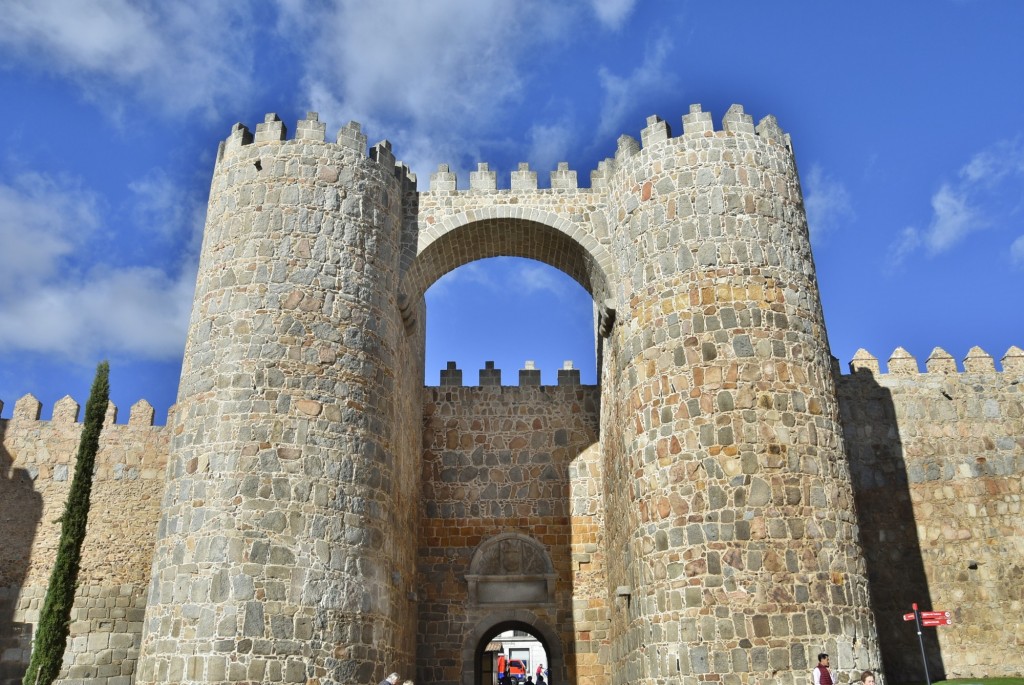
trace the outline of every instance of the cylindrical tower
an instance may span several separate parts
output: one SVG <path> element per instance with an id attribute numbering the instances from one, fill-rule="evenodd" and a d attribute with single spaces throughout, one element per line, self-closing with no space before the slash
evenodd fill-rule
<path id="1" fill-rule="evenodd" d="M 384 142 L 366 155 L 366 140 L 355 123 L 340 130 L 337 143 L 324 143 L 324 126 L 312 112 L 288 141 L 282 121 L 270 114 L 253 135 L 239 124 L 218 152 L 178 400 L 167 484 L 158 531 L 137 682 L 372 682 L 385 668 L 410 669 L 414 654 L 414 607 L 408 606 L 416 556 L 407 531 L 415 530 L 415 478 L 402 429 L 421 425 L 395 387 L 400 374 L 422 378 L 422 371 L 398 368 L 412 360 L 397 302 L 403 199 L 409 179 Z"/>
<path id="2" fill-rule="evenodd" d="M 801 193 L 789 139 L 768 116 L 757 127 L 738 105 L 728 110 L 722 131 L 715 131 L 709 115 L 696 106 L 683 118 L 684 134 L 673 139 L 665 123 L 653 116 L 643 134 L 643 146 L 626 136 L 621 139 L 608 192 L 620 283 L 616 297 L 618 320 L 608 347 L 604 381 L 614 387 L 602 430 L 606 446 L 610 585 L 619 595 L 612 612 L 615 683 L 805 683 L 818 652 L 827 651 L 846 682 L 856 670 L 880 665 L 840 428 L 831 365 Z"/>

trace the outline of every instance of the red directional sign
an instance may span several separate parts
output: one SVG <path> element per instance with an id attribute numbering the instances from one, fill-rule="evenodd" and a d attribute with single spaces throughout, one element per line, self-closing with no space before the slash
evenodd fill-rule
<path id="1" fill-rule="evenodd" d="M 932 627 L 944 625 L 951 625 L 953 621 L 949 618 L 922 618 L 921 625 L 925 627 Z"/>
<path id="2" fill-rule="evenodd" d="M 912 611 L 911 613 L 907 613 L 903 615 L 903 620 L 906 621 L 911 621 L 915 620 L 915 615 Z"/>
<path id="3" fill-rule="evenodd" d="M 922 620 L 933 619 L 947 619 L 951 617 L 951 613 L 948 611 L 921 611 L 920 614 Z"/>

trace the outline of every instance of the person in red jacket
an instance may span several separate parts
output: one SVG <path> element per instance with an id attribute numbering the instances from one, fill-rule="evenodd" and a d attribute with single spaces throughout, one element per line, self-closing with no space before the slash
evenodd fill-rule
<path id="1" fill-rule="evenodd" d="M 504 682 L 506 675 L 506 658 L 504 654 L 499 654 L 497 660 L 497 675 L 499 683 Z"/>
<path id="2" fill-rule="evenodd" d="M 812 685 L 835 685 L 835 678 L 833 673 L 829 667 L 829 655 L 821 652 L 818 656 L 818 665 L 812 670 Z"/>

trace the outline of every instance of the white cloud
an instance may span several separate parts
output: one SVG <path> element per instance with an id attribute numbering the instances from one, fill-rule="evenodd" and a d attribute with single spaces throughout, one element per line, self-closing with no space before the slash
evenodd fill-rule
<path id="1" fill-rule="evenodd" d="M 530 294 L 546 291 L 560 297 L 568 294 L 567 285 L 574 283 L 569 278 L 554 268 L 538 262 L 523 260 L 517 260 L 508 276 L 507 285 L 511 291 L 518 291 Z"/>
<path id="2" fill-rule="evenodd" d="M 990 186 L 998 183 L 1011 174 L 1024 172 L 1024 141 L 1017 139 L 1000 141 L 973 156 L 971 160 L 960 170 L 960 175 L 967 183 L 986 185 Z"/>
<path id="3" fill-rule="evenodd" d="M 93 359 L 101 354 L 122 353 L 141 358 L 170 360 L 182 352 L 195 277 L 195 258 L 190 258 L 187 265 L 176 265 L 172 273 L 150 266 L 116 267 L 101 261 L 85 271 L 74 268 L 89 256 L 103 252 L 92 244 L 103 240 L 97 197 L 75 180 L 28 173 L 0 187 L 0 323 L 0 350 L 27 350 L 58 355 L 76 360 Z"/>
<path id="4" fill-rule="evenodd" d="M 17 289 L 30 289 L 56 273 L 61 260 L 72 253 L 76 247 L 98 227 L 97 197 L 72 179 L 51 177 L 34 173 L 25 173 L 15 178 L 11 184 L 0 184 L 0 262 L 0 297 Z"/>
<path id="5" fill-rule="evenodd" d="M 893 242 L 889 249 L 886 261 L 891 269 L 898 266 L 910 255 L 916 250 L 921 243 L 921 238 L 919 232 L 913 227 L 906 227 L 900 234 L 897 240 Z"/>
<path id="6" fill-rule="evenodd" d="M 848 191 L 844 185 L 824 172 L 820 165 L 814 164 L 805 180 L 805 205 L 809 228 L 812 236 L 819 237 L 823 234 L 837 229 L 842 222 L 853 217 L 853 212 Z"/>
<path id="7" fill-rule="evenodd" d="M 528 135 L 530 143 L 527 158 L 542 179 L 546 176 L 546 172 L 556 169 L 558 163 L 567 159 L 575 137 L 575 130 L 568 121 L 550 124 L 538 124 L 531 127 Z M 545 181 L 541 180 L 540 185 L 545 186 Z"/>
<path id="8" fill-rule="evenodd" d="M 647 49 L 643 63 L 626 76 L 620 76 L 612 73 L 610 69 L 603 67 L 599 70 L 599 77 L 604 94 L 597 132 L 597 139 L 603 141 L 620 134 L 627 115 L 635 103 L 658 93 L 668 92 L 674 88 L 674 78 L 669 70 L 665 69 L 665 62 L 672 48 L 672 42 L 666 37 L 662 37 Z"/>
<path id="9" fill-rule="evenodd" d="M 117 270 L 98 268 L 81 279 L 54 279 L 7 302 L 0 309 L 0 349 L 22 349 L 59 355 L 78 361 L 116 353 L 147 359 L 174 359 L 182 353 L 195 280 L 195 271 L 184 271 L 175 278 L 156 268 L 137 267 Z"/>
<path id="10" fill-rule="evenodd" d="M 924 237 L 924 242 L 930 254 L 935 254 L 945 251 L 957 243 L 969 233 L 982 227 L 984 221 L 978 210 L 970 206 L 964 188 L 956 189 L 945 183 L 932 197 L 933 218 L 930 226 Z"/>
<path id="11" fill-rule="evenodd" d="M 553 267 L 528 258 L 496 257 L 473 261 L 449 272 L 437 280 L 429 289 L 430 296 L 434 298 L 457 294 L 456 288 L 470 287 L 500 295 L 519 293 L 523 295 L 534 295 L 545 291 L 561 298 L 569 295 L 578 285 L 568 276 Z"/>
<path id="12" fill-rule="evenodd" d="M 927 230 L 906 229 L 890 248 L 889 262 L 894 265 L 904 260 L 921 248 L 932 257 L 947 252 L 965 240 L 971 233 L 992 228 L 999 228 L 1009 223 L 1017 223 L 1016 215 L 1021 211 L 1020 197 L 1024 194 L 1024 144 L 1020 138 L 1000 141 L 976 153 L 958 172 L 956 182 L 943 182 L 931 197 L 932 213 Z"/>
<path id="13" fill-rule="evenodd" d="M 331 6 L 298 0 L 282 3 L 282 32 L 306 36 L 306 95 L 325 121 L 359 120 L 371 137 L 382 131 L 403 141 L 395 153 L 422 176 L 431 170 L 425 162 L 447 161 L 458 167 L 460 158 L 477 155 L 463 142 L 494 130 L 510 105 L 521 97 L 533 46 L 557 39 L 569 11 L 548 3 L 451 0 L 401 0 L 386 3 L 342 2 Z"/>
<path id="14" fill-rule="evenodd" d="M 181 186 L 161 170 L 154 170 L 145 176 L 129 184 L 128 188 L 132 195 L 132 216 L 135 229 L 145 231 L 181 245 L 190 253 L 197 254 L 201 245 L 203 224 L 205 216 L 205 204 L 198 195 L 184 192 Z"/>
<path id="15" fill-rule="evenodd" d="M 0 16 L 0 42 L 30 68 L 43 68 L 75 80 L 87 95 L 109 107 L 122 98 L 117 88 L 123 86 L 177 114 L 195 110 L 215 115 L 217 104 L 234 102 L 248 94 L 252 86 L 250 75 L 254 51 L 249 37 L 254 30 L 247 7 L 223 0 L 200 0 L 173 2 L 129 2 L 125 0 L 22 0 L 6 4 Z"/>
<path id="16" fill-rule="evenodd" d="M 4 31 L 0 40 L 14 48 L 26 51 L 41 48 L 37 54 L 59 71 L 74 72 L 102 72 L 117 78 L 130 78 L 153 68 L 159 57 L 156 29 L 144 10 L 121 0 L 110 0 L 95 2 L 79 2 L 63 0 L 37 0 L 30 2 L 17 2 L 7 5 L 0 21 Z"/>
<path id="17" fill-rule="evenodd" d="M 497 291 L 501 285 L 495 278 L 494 259 L 485 259 L 470 262 L 444 274 L 429 287 L 427 293 L 432 298 L 440 298 L 457 294 L 459 288 L 470 286 L 487 291 Z"/>
<path id="18" fill-rule="evenodd" d="M 1021 235 L 1011 244 L 1010 251 L 1011 262 L 1015 267 L 1024 268 L 1024 235 Z"/>
<path id="19" fill-rule="evenodd" d="M 607 27 L 614 30 L 619 29 L 632 11 L 636 3 L 636 0 L 591 0 L 591 4 L 599 20 Z"/>

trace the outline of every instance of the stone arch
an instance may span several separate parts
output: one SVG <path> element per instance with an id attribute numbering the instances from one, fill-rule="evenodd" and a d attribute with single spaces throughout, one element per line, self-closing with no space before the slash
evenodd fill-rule
<path id="1" fill-rule="evenodd" d="M 409 303 L 416 303 L 435 281 L 446 273 L 470 262 L 489 257 L 508 256 L 532 258 L 559 269 L 574 279 L 600 303 L 610 297 L 609 285 L 612 260 L 605 247 L 584 227 L 553 213 L 511 205 L 502 205 L 463 211 L 440 218 L 435 224 L 421 230 L 420 249 L 402 278 L 401 291 Z"/>
<path id="2" fill-rule="evenodd" d="M 557 633 L 550 624 L 528 608 L 490 613 L 479 620 L 474 628 L 467 633 L 462 650 L 462 685 L 478 685 L 478 666 L 486 644 L 495 636 L 502 632 L 512 629 L 526 630 L 535 636 L 545 649 L 549 663 L 546 664 L 552 675 L 552 682 L 561 683 L 567 682 L 567 674 L 563 647 Z"/>
<path id="3" fill-rule="evenodd" d="M 535 539 L 522 533 L 506 532 L 491 537 L 481 543 L 474 552 L 470 564 L 470 573 L 498 575 L 505 573 L 521 573 L 525 572 L 548 573 L 554 572 L 554 568 L 546 549 Z M 508 552 L 517 550 L 514 563 L 509 557 Z M 518 564 L 519 568 L 513 568 L 513 564 Z"/>
<path id="4" fill-rule="evenodd" d="M 557 575 L 547 550 L 536 539 L 520 533 L 509 532 L 496 535 L 482 542 L 474 552 L 466 577 L 470 604 L 485 606 L 514 606 L 553 604 Z"/>

